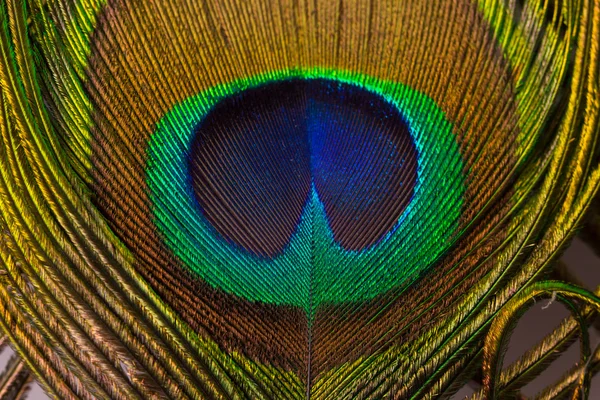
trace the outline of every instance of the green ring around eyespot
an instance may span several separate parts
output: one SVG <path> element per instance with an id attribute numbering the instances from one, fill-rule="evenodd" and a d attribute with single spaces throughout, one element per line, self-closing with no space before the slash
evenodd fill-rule
<path id="1" fill-rule="evenodd" d="M 167 246 L 180 261 L 207 283 L 226 292 L 252 301 L 301 307 L 309 313 L 320 304 L 367 300 L 401 285 L 409 283 L 428 269 L 449 246 L 460 216 L 464 191 L 460 152 L 450 124 L 432 99 L 401 83 L 380 80 L 364 75 L 342 71 L 312 69 L 303 71 L 291 70 L 255 76 L 216 86 L 191 97 L 176 105 L 158 122 L 149 142 L 148 152 L 147 177 L 154 220 Z M 290 78 L 329 79 L 356 85 L 382 96 L 397 107 L 407 122 L 418 153 L 418 176 L 413 198 L 390 233 L 373 246 L 361 251 L 346 251 L 334 241 L 321 203 L 314 188 L 297 229 L 283 253 L 271 259 L 261 258 L 225 241 L 204 218 L 195 200 L 187 169 L 189 152 L 195 129 L 215 104 L 226 97 L 247 89 L 271 82 Z"/>

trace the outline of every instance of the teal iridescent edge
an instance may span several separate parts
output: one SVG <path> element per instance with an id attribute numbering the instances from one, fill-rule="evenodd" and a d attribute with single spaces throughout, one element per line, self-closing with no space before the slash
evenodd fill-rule
<path id="1" fill-rule="evenodd" d="M 410 282 L 429 268 L 449 246 L 459 220 L 465 188 L 459 147 L 452 132 L 452 125 L 431 98 L 401 83 L 381 80 L 351 72 L 312 69 L 308 71 L 290 70 L 250 77 L 213 87 L 187 99 L 173 107 L 157 124 L 148 146 L 147 179 L 155 222 L 167 246 L 180 261 L 207 283 L 228 293 L 253 301 L 301 307 L 309 314 L 322 303 L 337 303 L 370 299 L 391 289 Z M 407 122 L 418 153 L 418 176 L 413 198 L 391 231 L 372 247 L 359 251 L 346 251 L 334 241 L 323 207 L 314 188 L 301 216 L 301 220 L 286 249 L 279 255 L 271 259 L 258 256 L 228 242 L 218 234 L 204 217 L 195 199 L 188 175 L 188 157 L 195 129 L 215 104 L 224 98 L 249 88 L 284 79 L 329 79 L 355 85 L 378 94 L 397 107 Z"/>

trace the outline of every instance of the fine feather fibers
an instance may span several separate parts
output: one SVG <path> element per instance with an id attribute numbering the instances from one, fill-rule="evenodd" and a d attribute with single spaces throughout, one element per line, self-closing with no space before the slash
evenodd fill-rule
<path id="1" fill-rule="evenodd" d="M 557 291 L 593 305 L 596 299 L 560 283 L 538 283 L 579 226 L 596 192 L 600 175 L 597 163 L 600 4 L 593 0 L 552 1 L 448 0 L 370 1 L 234 0 L 8 0 L 0 6 L 0 138 L 0 326 L 20 356 L 51 396 L 68 399 L 253 398 L 277 399 L 422 398 L 449 397 L 480 363 L 484 333 L 497 313 L 511 323 L 525 297 Z M 485 350 L 501 348 L 506 329 L 495 319 Z M 485 370 L 495 377 L 495 358 L 485 352 Z M 577 323 L 554 334 L 556 342 L 573 333 Z M 496 397 L 503 392 L 501 379 L 497 385 L 485 380 Z M 543 351 L 524 364 L 540 365 Z"/>

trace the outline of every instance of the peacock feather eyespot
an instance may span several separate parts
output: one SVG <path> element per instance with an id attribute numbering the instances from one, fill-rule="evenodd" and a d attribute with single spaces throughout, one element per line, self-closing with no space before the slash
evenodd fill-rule
<path id="1" fill-rule="evenodd" d="M 528 379 L 575 330 L 576 322 L 551 336 L 540 350 L 500 376 L 501 346 L 510 322 L 531 297 L 554 292 L 571 307 L 573 298 L 598 308 L 599 298 L 557 282 L 531 283 L 547 272 L 581 221 L 599 185 L 598 152 L 600 5 L 597 0 L 536 1 L 470 0 L 7 0 L 0 7 L 0 327 L 49 393 L 57 398 L 294 399 L 447 398 L 469 378 L 483 351 L 483 396 L 502 398 Z M 27 379 L 20 373 L 25 364 L 13 362 L 10 371 L 20 391 Z M 584 348 L 581 365 L 590 365 Z"/>
<path id="2" fill-rule="evenodd" d="M 469 286 L 469 268 L 456 273 L 452 263 L 470 255 L 469 241 L 460 240 L 468 230 L 474 238 L 489 234 L 490 222 L 471 227 L 496 196 L 503 195 L 515 161 L 527 151 L 519 143 L 518 102 L 514 95 L 510 68 L 476 6 L 465 1 L 436 49 L 414 45 L 430 26 L 443 25 L 446 17 L 440 10 L 423 21 L 419 2 L 391 6 L 396 19 L 419 22 L 412 30 L 395 31 L 389 28 L 387 4 L 373 5 L 364 13 L 366 2 L 340 12 L 331 6 L 287 3 L 280 8 L 281 19 L 301 28 L 284 33 L 289 25 L 249 4 L 233 2 L 224 14 L 207 12 L 200 3 L 183 2 L 142 6 L 135 2 L 110 2 L 100 15 L 93 35 L 87 70 L 87 91 L 105 91 L 94 102 L 93 142 L 102 150 L 93 154 L 97 202 L 117 235 L 134 254 L 137 270 L 190 327 L 206 340 L 214 341 L 224 353 L 239 352 L 253 362 L 281 367 L 305 380 L 307 349 L 299 344 L 310 343 L 311 374 L 322 376 L 345 364 L 385 354 L 376 343 L 382 340 L 393 350 L 408 335 L 405 300 L 414 299 L 424 312 L 437 299 L 456 295 L 427 280 L 440 275 Z M 163 17 L 185 10 L 200 19 L 192 21 L 181 15 L 180 24 L 162 31 Z M 445 68 L 461 63 L 487 83 L 474 86 L 471 77 Z M 366 27 L 379 32 L 370 46 L 352 36 Z M 329 22 L 339 12 L 344 16 L 344 29 Z M 333 347 L 336 332 L 354 332 Z M 483 59 L 473 41 L 484 47 L 490 58 Z M 447 51 L 450 43 L 461 43 L 461 52 Z M 124 191 L 129 207 L 122 207 Z M 162 62 L 145 63 L 157 56 Z M 438 294 L 426 300 L 433 289 Z"/>
<path id="3" fill-rule="evenodd" d="M 322 303 L 366 300 L 392 289 L 423 272 L 447 247 L 458 222 L 463 194 L 462 163 L 451 125 L 431 99 L 404 85 L 334 71 L 281 72 L 275 81 L 260 76 L 210 89 L 179 103 L 160 120 L 148 146 L 147 178 L 155 220 L 169 249 L 189 268 L 209 284 L 250 300 L 300 307 L 310 314 Z M 415 231 L 417 221 L 425 221 L 440 218 L 440 224 L 430 224 Z M 364 276 L 365 265 L 372 269 L 369 277 Z"/>

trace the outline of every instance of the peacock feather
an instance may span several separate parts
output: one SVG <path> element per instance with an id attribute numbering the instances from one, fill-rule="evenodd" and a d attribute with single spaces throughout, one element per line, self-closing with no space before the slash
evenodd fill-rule
<path id="1" fill-rule="evenodd" d="M 600 307 L 599 297 L 564 281 L 545 281 L 559 269 L 555 261 L 591 212 L 584 236 L 592 242 L 598 233 L 597 208 L 590 206 L 599 185 L 600 5 L 596 0 L 8 0 L 0 4 L 0 327 L 21 358 L 12 361 L 0 386 L 15 399 L 25 393 L 31 372 L 51 397 L 66 399 L 399 399 L 448 398 L 481 368 L 483 375 L 481 398 L 507 398 L 532 377 L 578 332 L 582 332 L 582 364 L 546 396 L 551 399 L 576 387 L 573 396 L 585 399 L 590 375 L 600 360 L 600 352 L 591 354 L 585 328 Z M 503 350 L 512 325 L 533 298 L 551 295 L 568 305 L 575 315 L 510 370 L 501 371 Z"/>

